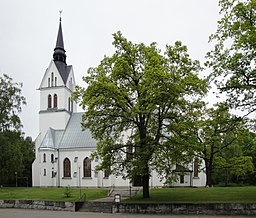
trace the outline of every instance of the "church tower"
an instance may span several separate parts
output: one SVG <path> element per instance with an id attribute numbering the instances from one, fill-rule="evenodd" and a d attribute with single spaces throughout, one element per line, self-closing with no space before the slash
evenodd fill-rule
<path id="1" fill-rule="evenodd" d="M 53 54 L 53 58 L 50 63 L 44 75 L 39 88 L 40 94 L 40 100 L 39 123 L 39 130 L 41 138 L 40 143 L 45 135 L 48 129 L 51 128 L 57 130 L 64 130 L 69 120 L 70 116 L 72 112 L 76 112 L 76 104 L 71 100 L 71 95 L 74 90 L 75 86 L 75 80 L 72 65 L 67 65 L 66 60 L 66 52 L 64 48 L 63 34 L 62 31 L 61 17 L 60 16 L 59 27 L 57 37 L 56 45 Z"/>

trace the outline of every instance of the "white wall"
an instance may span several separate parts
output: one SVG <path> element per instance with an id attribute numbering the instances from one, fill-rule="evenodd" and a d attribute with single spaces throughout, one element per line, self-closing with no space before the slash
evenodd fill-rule
<path id="1" fill-rule="evenodd" d="M 60 111 L 62 112 L 56 111 L 57 112 L 52 111 L 54 112 L 44 112 L 39 114 L 39 129 L 41 136 L 45 136 L 46 133 L 49 128 L 50 127 L 56 130 L 64 130 L 69 120 L 70 116 L 70 114 L 66 111 Z M 43 137 L 41 137 L 41 142 L 43 139 Z"/>

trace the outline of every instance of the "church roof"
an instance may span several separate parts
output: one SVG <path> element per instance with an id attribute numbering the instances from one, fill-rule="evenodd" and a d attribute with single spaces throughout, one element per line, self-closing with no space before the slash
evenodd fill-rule
<path id="1" fill-rule="evenodd" d="M 65 64 L 62 62 L 58 61 L 54 61 L 55 64 L 61 76 L 64 83 L 65 85 L 67 82 L 67 80 L 72 67 L 70 64 L 69 66 Z"/>
<path id="2" fill-rule="evenodd" d="M 40 146 L 40 148 L 66 149 L 83 148 L 91 148 L 95 149 L 96 147 L 96 140 L 92 138 L 92 136 L 89 130 L 88 129 L 84 130 L 83 131 L 81 126 L 82 118 L 82 114 L 84 113 L 72 113 L 70 117 L 70 119 L 67 125 L 65 130 L 55 130 L 51 128 L 49 128 Z"/>
<path id="3" fill-rule="evenodd" d="M 40 148 L 50 148 L 54 149 L 59 147 L 58 146 L 63 135 L 64 131 L 62 130 L 57 130 L 50 128 L 49 128 L 45 135 L 43 140 L 40 146 Z"/>
<path id="4" fill-rule="evenodd" d="M 84 113 L 72 113 L 68 124 L 61 141 L 59 148 L 96 148 L 96 140 L 92 138 L 92 136 L 89 130 L 88 129 L 84 130 L 83 131 L 81 126 L 82 118 L 82 114 Z"/>

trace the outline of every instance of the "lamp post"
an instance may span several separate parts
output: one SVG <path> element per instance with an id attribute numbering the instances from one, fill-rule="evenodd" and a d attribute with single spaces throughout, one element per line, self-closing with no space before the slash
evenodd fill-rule
<path id="1" fill-rule="evenodd" d="M 120 211 L 119 207 L 120 208 L 121 199 L 121 195 L 119 194 L 115 194 L 114 199 L 114 201 L 116 205 L 116 209 L 117 211 L 115 212 L 119 213 Z"/>
<path id="2" fill-rule="evenodd" d="M 16 188 L 17 186 L 17 172 L 15 172 L 16 184 Z"/>

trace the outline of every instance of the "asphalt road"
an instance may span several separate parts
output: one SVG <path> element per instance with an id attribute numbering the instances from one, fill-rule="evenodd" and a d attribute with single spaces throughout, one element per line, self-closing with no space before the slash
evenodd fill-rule
<path id="1" fill-rule="evenodd" d="M 0 209 L 0 218 L 72 218 L 125 218 L 153 218 L 157 217 L 166 218 L 248 218 L 248 216 L 213 216 L 193 215 L 159 215 L 131 214 L 118 214 L 98 213 L 78 212 L 74 212 L 52 211 L 40 210 L 18 209 Z"/>

